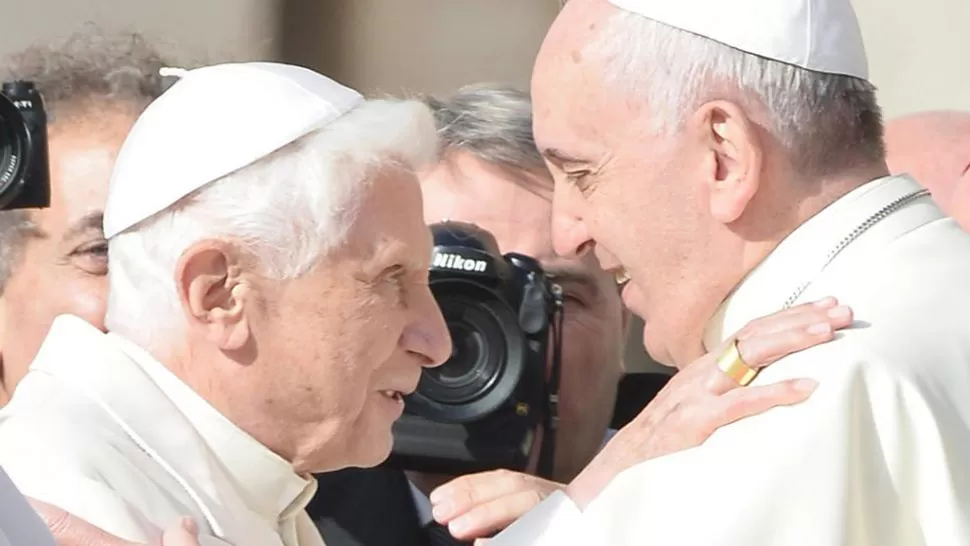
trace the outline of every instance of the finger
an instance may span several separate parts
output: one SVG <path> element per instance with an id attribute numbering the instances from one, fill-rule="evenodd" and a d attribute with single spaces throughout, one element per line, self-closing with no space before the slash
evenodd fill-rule
<path id="1" fill-rule="evenodd" d="M 819 344 L 825 343 L 834 339 L 834 332 L 830 326 L 824 323 L 820 323 L 799 329 L 782 331 L 774 334 L 757 336 L 746 340 L 738 340 L 738 351 L 744 364 L 755 370 L 759 370 L 786 356 Z M 707 385 L 708 391 L 716 395 L 720 395 L 741 386 L 736 380 L 730 377 L 716 366 L 712 366 Z"/>
<path id="2" fill-rule="evenodd" d="M 709 422 L 712 430 L 745 418 L 762 413 L 776 407 L 793 405 L 803 402 L 814 392 L 818 385 L 817 381 L 805 378 L 788 380 L 768 385 L 733 390 L 717 398 L 717 403 L 711 406 Z"/>
<path id="3" fill-rule="evenodd" d="M 540 492 L 532 490 L 518 492 L 475 507 L 448 524 L 449 532 L 456 538 L 463 541 L 468 541 L 488 536 L 507 527 L 541 502 L 544 497 Z"/>
<path id="4" fill-rule="evenodd" d="M 774 333 L 756 336 L 745 340 L 739 340 L 737 347 L 742 360 L 751 368 L 760 369 L 767 366 L 785 356 L 834 339 L 834 329 L 831 324 L 824 322 L 819 322 L 805 325 L 801 327 L 782 330 Z"/>
<path id="5" fill-rule="evenodd" d="M 162 546 L 198 546 L 198 526 L 191 518 L 182 517 L 180 521 L 166 529 L 163 535 L 162 542 Z"/>
<path id="6" fill-rule="evenodd" d="M 815 324 L 828 324 L 835 330 L 841 329 L 850 325 L 852 321 L 852 312 L 850 307 L 844 305 L 830 306 L 825 306 L 814 304 L 806 304 L 771 315 L 757 319 L 741 330 L 736 337 L 740 340 L 750 339 L 764 335 L 772 334 L 792 329 L 800 329 Z"/>
<path id="7" fill-rule="evenodd" d="M 530 488 L 530 477 L 520 473 L 506 470 L 497 470 L 461 476 L 434 490 L 429 497 L 432 504 L 432 512 L 435 520 L 442 524 L 446 524 L 477 506 L 493 501 L 522 490 Z"/>
<path id="8" fill-rule="evenodd" d="M 746 338 L 764 331 L 766 327 L 770 327 L 772 323 L 780 319 L 786 319 L 790 317 L 821 310 L 824 311 L 838 306 L 838 300 L 834 297 L 829 296 L 815 301 L 802 304 L 781 310 L 773 314 L 769 315 L 753 320 L 743 327 L 734 337 L 741 339 Z"/>
<path id="9" fill-rule="evenodd" d="M 57 507 L 31 499 L 27 500 L 44 521 L 59 546 L 139 546 L 134 543 L 126 541 L 110 534 L 95 526 Z"/>

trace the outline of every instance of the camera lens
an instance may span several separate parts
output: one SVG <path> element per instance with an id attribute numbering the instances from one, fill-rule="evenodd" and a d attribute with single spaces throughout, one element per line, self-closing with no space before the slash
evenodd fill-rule
<path id="1" fill-rule="evenodd" d="M 501 328 L 496 319 L 495 314 L 482 303 L 463 297 L 453 297 L 440 304 L 449 330 L 453 346 L 451 358 L 441 366 L 427 370 L 427 392 L 439 402 L 455 404 L 464 403 L 479 397 L 486 392 L 501 371 L 505 350 L 505 342 Z"/>
<path id="2" fill-rule="evenodd" d="M 431 287 L 448 327 L 453 346 L 451 357 L 442 365 L 424 370 L 416 392 L 407 399 L 409 410 L 439 422 L 468 422 L 483 418 L 505 402 L 517 386 L 526 364 L 526 341 L 513 310 L 500 296 L 488 288 L 471 281 L 449 279 L 431 281 Z"/>
<path id="3" fill-rule="evenodd" d="M 0 94 L 0 202 L 7 202 L 12 198 L 11 193 L 15 193 L 22 181 L 26 164 L 24 155 L 29 144 L 29 138 L 21 114 L 16 108 L 4 95 Z"/>

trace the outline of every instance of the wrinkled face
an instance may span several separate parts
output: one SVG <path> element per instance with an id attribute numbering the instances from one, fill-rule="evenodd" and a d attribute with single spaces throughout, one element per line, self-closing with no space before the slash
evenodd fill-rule
<path id="1" fill-rule="evenodd" d="M 545 175 L 532 176 L 529 181 L 515 180 L 509 173 L 463 153 L 455 153 L 449 162 L 442 163 L 422 176 L 425 221 L 431 224 L 444 219 L 472 223 L 492 233 L 503 253 L 516 252 L 537 258 L 545 269 L 563 288 L 565 299 L 564 330 L 561 366 L 560 434 L 557 438 L 555 476 L 562 481 L 569 481 L 591 460 L 602 443 L 614 406 L 617 383 L 620 375 L 624 332 L 621 303 L 613 277 L 602 270 L 591 255 L 570 259 L 557 257 L 552 247 L 550 224 L 552 211 L 550 182 Z"/>
<path id="2" fill-rule="evenodd" d="M 103 329 L 107 280 L 107 244 L 103 237 L 101 221 L 110 175 L 116 155 L 135 118 L 129 114 L 104 114 L 100 121 L 88 123 L 68 121 L 50 126 L 49 149 L 51 184 L 51 204 L 49 208 L 30 212 L 29 216 L 36 228 L 27 238 L 20 263 L 16 265 L 2 295 L 2 347 L 3 392 L 0 402 L 4 402 L 27 370 L 55 317 L 61 314 L 74 314 Z"/>
<path id="3" fill-rule="evenodd" d="M 621 292 L 625 306 L 645 320 L 644 345 L 655 360 L 669 364 L 686 364 L 704 352 L 701 341 L 704 327 L 721 299 L 704 297 L 708 290 L 707 271 L 716 263 L 711 259 L 716 243 L 709 235 L 713 228 L 702 207 L 706 197 L 704 185 L 696 182 L 711 165 L 701 146 L 688 135 L 662 136 L 648 131 L 651 121 L 646 102 L 604 81 L 602 60 L 586 54 L 582 47 L 597 34 L 597 27 L 615 8 L 601 0 L 581 0 L 568 3 L 547 36 L 536 63 L 532 84 L 535 137 L 555 180 L 552 242 L 560 255 L 571 256 L 592 250 L 604 269 L 625 273 L 631 279 Z"/>
<path id="4" fill-rule="evenodd" d="M 272 374 L 265 378 L 263 407 L 273 423 L 289 423 L 293 430 L 305 429 L 301 436 L 316 444 L 303 451 L 312 454 L 304 461 L 293 461 L 304 470 L 321 471 L 350 466 L 375 466 L 388 457 L 392 444 L 391 425 L 403 412 L 402 396 L 415 390 L 423 367 L 442 363 L 452 351 L 444 320 L 427 284 L 431 245 L 430 232 L 421 219 L 421 190 L 413 174 L 400 169 L 389 169 L 377 176 L 358 210 L 358 221 L 349 234 L 348 243 L 308 274 L 270 291 L 249 323 L 263 363 L 272 363 Z"/>

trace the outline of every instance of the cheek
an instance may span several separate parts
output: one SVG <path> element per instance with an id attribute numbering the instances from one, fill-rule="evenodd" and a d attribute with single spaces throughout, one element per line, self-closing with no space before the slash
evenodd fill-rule
<path id="1" fill-rule="evenodd" d="M 39 349 L 53 321 L 58 315 L 71 314 L 81 317 L 100 329 L 104 330 L 105 294 L 106 282 L 100 278 L 68 280 L 51 279 L 42 275 L 32 276 L 33 281 L 28 287 L 14 281 L 9 285 L 4 299 L 5 307 L 3 355 L 5 372 L 8 376 L 18 376 L 18 370 L 25 371 Z"/>
<path id="2" fill-rule="evenodd" d="M 64 287 L 71 292 L 65 295 L 65 308 L 59 312 L 77 315 L 101 330 L 105 330 L 104 321 L 106 301 L 107 278 L 91 279 L 75 283 L 71 286 Z"/>
<path id="3" fill-rule="evenodd" d="M 398 347 L 404 324 L 402 311 L 387 298 L 376 297 L 358 308 L 355 318 L 347 323 L 346 339 L 347 346 L 353 347 L 350 357 L 352 361 L 351 365 L 355 370 L 354 377 L 349 380 L 360 389 L 368 389 L 376 376 L 380 376 L 385 371 Z"/>
<path id="4" fill-rule="evenodd" d="M 8 317 L 15 319 L 13 323 L 7 322 L 7 328 L 16 327 L 41 331 L 41 335 L 45 335 L 53 319 L 59 315 L 70 314 L 78 316 L 103 330 L 107 283 L 105 277 L 66 280 L 62 279 L 46 279 L 38 275 L 36 282 L 27 287 L 18 286 L 16 290 L 9 290 L 7 299 Z"/>
<path id="5" fill-rule="evenodd" d="M 606 321 L 591 317 L 576 317 L 563 321 L 564 339 L 562 350 L 562 363 L 561 388 L 563 405 L 571 409 L 579 409 L 587 407 L 591 404 L 598 404 L 608 386 L 617 381 L 621 370 L 619 350 L 621 335 L 620 320 Z"/>

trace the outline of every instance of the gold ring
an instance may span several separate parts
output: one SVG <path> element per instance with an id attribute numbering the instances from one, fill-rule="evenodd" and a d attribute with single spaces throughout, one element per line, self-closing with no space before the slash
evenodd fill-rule
<path id="1" fill-rule="evenodd" d="M 719 369 L 741 386 L 746 386 L 756 377 L 757 371 L 748 366 L 744 361 L 739 352 L 737 344 L 737 340 L 734 340 L 725 351 L 717 360 L 717 365 Z"/>

